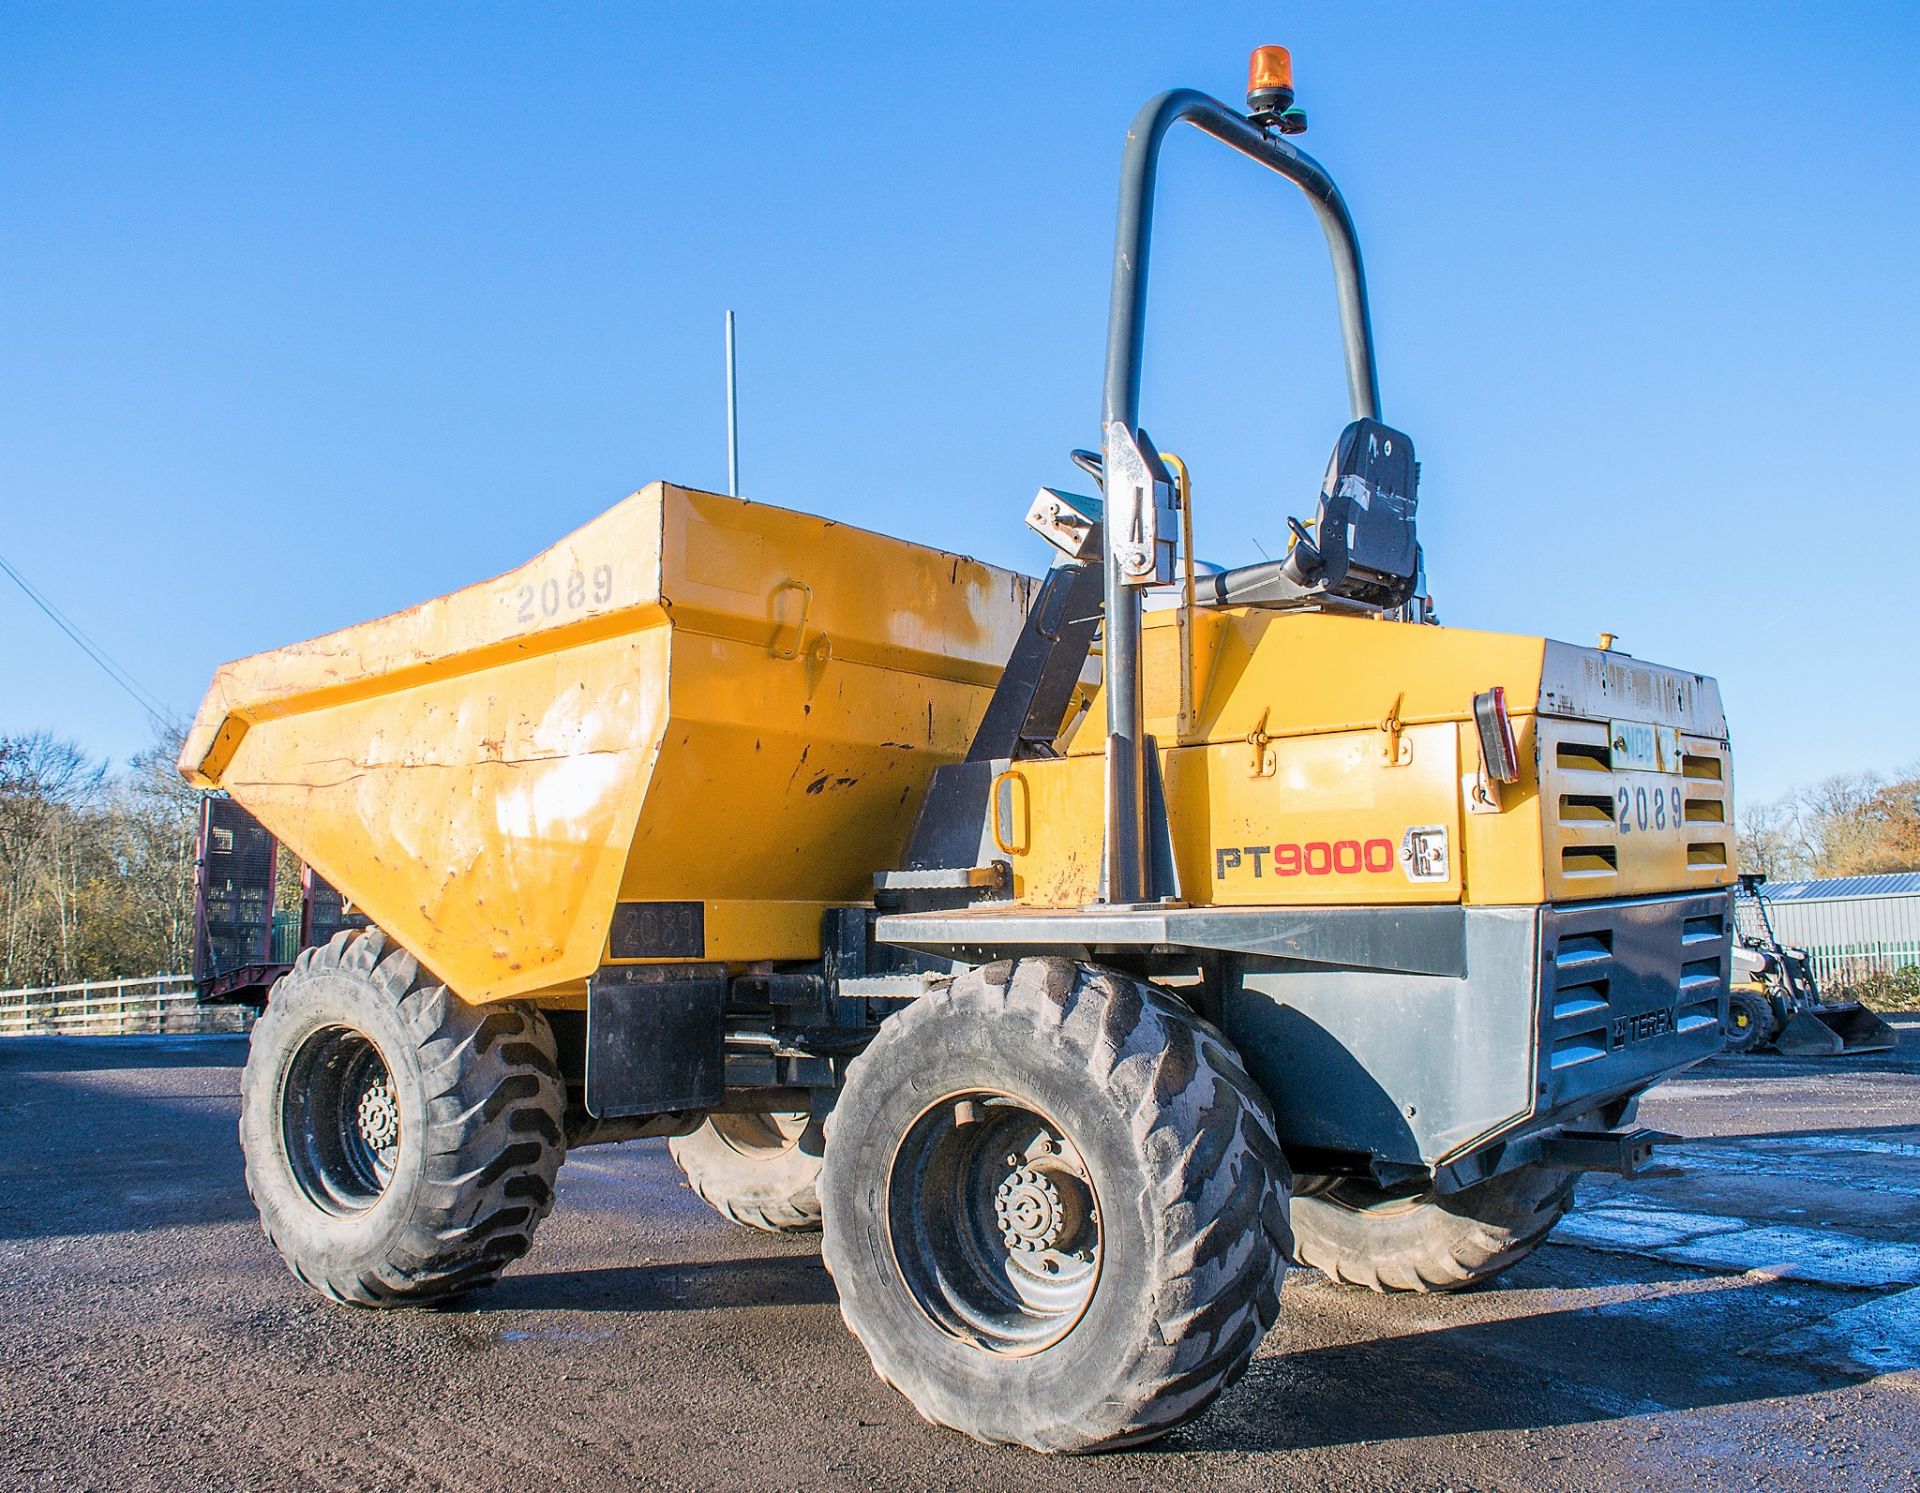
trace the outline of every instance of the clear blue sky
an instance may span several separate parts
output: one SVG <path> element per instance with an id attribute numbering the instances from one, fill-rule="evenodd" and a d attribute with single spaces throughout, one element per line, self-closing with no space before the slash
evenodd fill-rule
<path id="1" fill-rule="evenodd" d="M 1725 687 L 1744 795 L 1920 758 L 1920 160 L 1912 82 L 1920 67 L 1920 6 L 1540 3 L 1504 5 L 829 7 L 11 4 L 0 13 L 0 551 L 183 716 L 219 661 L 377 615 L 508 568 L 651 478 L 724 487 L 721 310 L 739 312 L 745 492 L 1033 570 L 1046 558 L 1019 520 L 1037 484 L 1083 485 L 1064 452 L 1095 441 L 1118 150 L 1134 108 L 1164 86 L 1195 85 L 1237 101 L 1252 44 L 1291 45 L 1313 151 L 1342 183 L 1367 251 L 1386 419 L 1412 433 L 1424 464 L 1421 521 L 1434 593 L 1449 623 L 1586 640 L 1609 628 L 1631 652 L 1717 674 Z M 1202 555 L 1236 564 L 1281 541 L 1285 511 L 1305 512 L 1345 410 L 1328 271 L 1310 213 L 1278 183 L 1188 130 L 1170 146 L 1155 251 L 1143 420 L 1195 467 Z M 0 584 L 0 733 L 48 725 L 116 758 L 145 743 L 144 717 L 8 584 Z"/>

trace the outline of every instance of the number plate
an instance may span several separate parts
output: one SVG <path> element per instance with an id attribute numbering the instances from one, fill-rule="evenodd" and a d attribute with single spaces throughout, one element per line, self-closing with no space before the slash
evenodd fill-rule
<path id="1" fill-rule="evenodd" d="M 1678 728 L 1612 719 L 1609 726 L 1611 764 L 1614 770 L 1644 771 L 1678 773 L 1681 769 Z"/>
<path id="2" fill-rule="evenodd" d="M 1680 783 L 1654 774 L 1636 774 L 1616 782 L 1614 807 L 1617 832 L 1623 837 L 1635 834 L 1678 832 L 1684 827 L 1684 794 Z"/>

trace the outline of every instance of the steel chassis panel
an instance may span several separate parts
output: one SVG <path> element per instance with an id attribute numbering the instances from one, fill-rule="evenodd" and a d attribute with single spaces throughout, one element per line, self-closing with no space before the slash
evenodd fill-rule
<path id="1" fill-rule="evenodd" d="M 887 914 L 875 918 L 874 933 L 880 942 L 972 962 L 1021 954 L 1063 954 L 1100 947 L 1200 950 L 1261 956 L 1315 965 L 1462 978 L 1466 973 L 1466 914 L 1459 905 L 1340 908 L 1183 908 L 1173 907 L 1042 910 L 986 905 L 955 911 Z"/>
<path id="2" fill-rule="evenodd" d="M 1364 1157 L 1401 1169 L 1454 1169 L 1463 1183 L 1527 1158 L 1522 1147 L 1503 1160 L 1494 1148 L 1572 1121 L 1620 1109 L 1629 1097 L 1719 1049 L 1717 1013 L 1724 1005 L 1727 979 L 1726 896 L 1718 891 L 1559 906 L 1259 909 L 1188 908 L 1044 910 L 988 905 L 963 910 L 879 915 L 873 931 L 885 943 L 973 963 L 1042 953 L 1088 960 L 1193 951 L 1216 953 L 1219 1021 L 1274 1107 L 1281 1139 L 1291 1149 Z M 1580 1050 L 1581 1033 L 1600 1033 L 1595 1051 Z"/>

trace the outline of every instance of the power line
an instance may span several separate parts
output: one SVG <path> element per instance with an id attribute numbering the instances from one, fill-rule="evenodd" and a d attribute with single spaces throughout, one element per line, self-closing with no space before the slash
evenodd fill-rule
<path id="1" fill-rule="evenodd" d="M 41 611 L 86 654 L 122 690 L 155 722 L 171 730 L 180 731 L 181 724 L 153 693 L 145 688 L 26 579 L 4 556 L 0 556 L 0 568 Z"/>

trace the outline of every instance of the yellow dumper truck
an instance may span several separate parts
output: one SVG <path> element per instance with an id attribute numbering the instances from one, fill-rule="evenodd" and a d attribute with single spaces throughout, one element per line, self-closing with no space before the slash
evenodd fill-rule
<path id="1" fill-rule="evenodd" d="M 376 1307 L 442 1299 L 484 1284 L 527 1249 L 571 1146 L 665 1135 L 694 1189 L 735 1221 L 770 1230 L 819 1228 L 846 1321 L 883 1375 L 928 1418 L 986 1440 L 1070 1452 L 1146 1441 L 1200 1412 L 1244 1369 L 1276 1316 L 1289 1261 L 1380 1292 L 1444 1291 L 1487 1280 L 1547 1237 L 1585 1170 L 1643 1173 L 1660 1137 L 1633 1125 L 1643 1090 L 1719 1049 L 1728 989 L 1732 819 L 1727 731 L 1712 680 L 1608 651 L 1437 626 L 1423 591 L 1412 441 L 1381 421 L 1360 255 L 1340 193 L 1291 139 L 1302 127 L 1283 50 L 1259 51 L 1245 114 L 1191 90 L 1150 101 L 1126 139 L 1101 440 L 1075 456 L 1098 496 L 1042 488 L 1027 520 L 1058 552 L 1043 580 L 784 509 L 656 482 L 512 573 L 374 622 L 220 669 L 180 758 L 187 779 L 243 805 L 367 919 L 297 958 L 255 1025 L 242 1107 L 248 1181 L 268 1234 L 298 1277 L 334 1300 Z M 1162 139 L 1184 121 L 1304 190 L 1331 247 L 1353 416 L 1283 559 L 1216 573 L 1194 564 L 1188 472 L 1145 435 L 1137 409 L 1153 183 Z"/>

